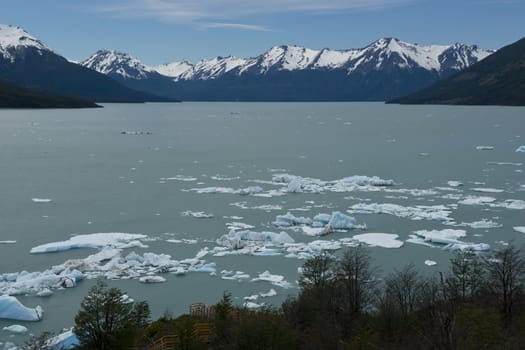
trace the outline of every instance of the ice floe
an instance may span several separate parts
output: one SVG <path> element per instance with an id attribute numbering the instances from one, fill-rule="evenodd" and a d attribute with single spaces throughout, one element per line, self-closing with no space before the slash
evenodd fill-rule
<path id="1" fill-rule="evenodd" d="M 471 188 L 471 190 L 476 192 L 493 193 L 500 193 L 505 191 L 501 189 L 489 188 Z"/>
<path id="2" fill-rule="evenodd" d="M 499 228 L 503 226 L 503 225 L 493 221 L 491 220 L 483 219 L 478 221 L 467 223 L 463 222 L 459 224 L 455 224 L 453 223 L 450 225 L 455 226 L 463 226 L 470 227 L 476 229 L 486 229 Z"/>
<path id="3" fill-rule="evenodd" d="M 248 230 L 244 230 L 240 231 L 231 230 L 229 233 L 224 235 L 217 239 L 216 243 L 221 246 L 233 249 L 241 249 L 246 247 L 252 242 L 259 242 L 271 244 L 275 244 L 294 243 L 294 239 L 285 232 L 276 233 L 272 232 L 257 232 Z"/>
<path id="4" fill-rule="evenodd" d="M 516 152 L 525 152 L 525 145 L 522 145 L 518 147 L 515 151 Z"/>
<path id="5" fill-rule="evenodd" d="M 273 285 L 275 285 L 283 288 L 286 289 L 293 287 L 293 285 L 285 280 L 284 276 L 280 275 L 272 274 L 267 270 L 262 273 L 260 273 L 258 277 L 252 279 L 251 281 L 253 282 L 264 281 L 269 282 Z"/>
<path id="6" fill-rule="evenodd" d="M 77 336 L 73 333 L 72 329 L 64 332 L 52 338 L 48 339 L 46 349 L 49 350 L 67 350 L 74 349 L 80 345 L 80 342 Z"/>
<path id="7" fill-rule="evenodd" d="M 199 194 L 229 194 L 250 195 L 254 195 L 263 192 L 263 188 L 259 186 L 252 186 L 248 187 L 239 189 L 235 189 L 230 187 L 214 187 L 192 188 L 184 191 L 191 191 L 195 192 Z"/>
<path id="8" fill-rule="evenodd" d="M 380 233 L 367 233 L 363 234 L 359 234 L 352 237 L 353 239 L 366 244 L 370 246 L 388 248 L 399 248 L 403 246 L 403 242 L 397 239 L 400 237 L 396 234 Z"/>
<path id="9" fill-rule="evenodd" d="M 34 308 L 30 308 L 23 305 L 16 297 L 5 295 L 0 295 L 0 319 L 7 319 L 23 321 L 40 321 L 43 316 L 43 311 L 41 307 L 37 306 Z"/>
<path id="10" fill-rule="evenodd" d="M 366 228 L 366 225 L 358 225 L 353 217 L 347 215 L 337 211 L 330 214 L 318 214 L 312 219 L 304 217 L 297 217 L 289 212 L 284 215 L 277 215 L 276 220 L 272 223 L 276 226 L 283 227 L 302 226 L 303 232 L 308 235 L 315 236 L 327 234 L 336 230 L 348 230 L 356 228 Z"/>
<path id="11" fill-rule="evenodd" d="M 352 205 L 348 211 L 351 214 L 388 214 L 404 218 L 408 218 L 412 220 L 427 220 L 448 221 L 452 219 L 448 217 L 452 211 L 449 207 L 441 205 L 431 206 L 422 206 L 406 207 L 401 205 L 388 203 L 359 203 L 359 204 Z"/>
<path id="12" fill-rule="evenodd" d="M 260 292 L 259 295 L 264 298 L 266 297 L 270 297 L 278 295 L 277 294 L 277 292 L 272 288 L 267 292 Z"/>
<path id="13" fill-rule="evenodd" d="M 228 222 L 230 223 L 226 223 L 226 227 L 231 231 L 232 230 L 236 231 L 237 230 L 249 230 L 255 228 L 253 227 L 255 226 L 240 222 Z"/>
<path id="14" fill-rule="evenodd" d="M 515 226 L 514 228 L 513 226 L 513 230 L 517 232 L 524 233 L 525 235 L 525 226 Z"/>
<path id="15" fill-rule="evenodd" d="M 485 146 L 481 145 L 483 146 L 476 146 L 476 150 L 494 150 L 494 146 Z"/>
<path id="16" fill-rule="evenodd" d="M 494 203 L 489 204 L 490 207 L 499 207 L 508 209 L 519 210 L 524 210 L 525 208 L 525 202 L 524 200 L 512 199 L 508 199 L 502 202 Z"/>
<path id="17" fill-rule="evenodd" d="M 122 233 L 115 232 L 111 233 L 99 233 L 76 235 L 65 241 L 49 243 L 32 248 L 30 252 L 34 254 L 39 253 L 47 253 L 64 251 L 73 249 L 88 248 L 101 248 L 105 247 L 124 248 L 138 247 L 142 248 L 146 248 L 148 247 L 139 241 L 141 239 L 147 238 L 147 235 L 141 234 Z"/>
<path id="18" fill-rule="evenodd" d="M 32 198 L 32 202 L 37 203 L 48 203 L 52 201 L 52 199 L 46 198 Z"/>
<path id="19" fill-rule="evenodd" d="M 412 243 L 430 245 L 429 243 L 434 243 L 442 245 L 444 250 L 462 250 L 485 251 L 490 249 L 490 245 L 483 243 L 477 243 L 465 242 L 458 240 L 461 238 L 466 237 L 466 231 L 464 230 L 442 229 L 444 230 L 422 230 L 414 231 L 415 235 L 410 235 L 410 238 L 406 241 Z"/>
<path id="20" fill-rule="evenodd" d="M 249 207 L 248 202 L 236 202 L 229 205 L 237 207 L 243 209 L 262 210 L 267 211 L 278 210 L 282 210 L 282 206 L 277 204 L 269 204 L 254 206 L 250 206 Z"/>
<path id="21" fill-rule="evenodd" d="M 206 213 L 201 211 L 188 211 L 190 210 L 181 212 L 181 216 L 197 218 L 213 218 L 214 216 L 214 215 L 210 213 Z"/>
<path id="22" fill-rule="evenodd" d="M 250 279 L 250 275 L 242 271 L 238 271 L 222 270 L 221 273 L 221 279 L 228 280 L 241 281 Z"/>
<path id="23" fill-rule="evenodd" d="M 162 178 L 159 180 L 164 181 L 177 181 L 190 182 L 197 181 L 197 178 L 189 176 L 179 175 L 177 175 L 173 177 Z"/>
<path id="24" fill-rule="evenodd" d="M 425 260 L 424 263 L 425 265 L 430 266 L 434 266 L 438 263 L 432 260 Z"/>
<path id="25" fill-rule="evenodd" d="M 453 187 L 458 187 L 463 186 L 463 183 L 459 181 L 453 180 L 449 180 L 451 181 L 447 181 L 448 186 Z"/>
<path id="26" fill-rule="evenodd" d="M 14 244 L 18 241 L 14 240 L 3 240 L 5 241 L 0 241 L 0 244 Z"/>
<path id="27" fill-rule="evenodd" d="M 485 205 L 493 202 L 496 201 L 496 198 L 487 196 L 467 196 L 458 202 L 459 204 L 468 205 Z"/>
<path id="28" fill-rule="evenodd" d="M 5 331 L 16 334 L 23 334 L 27 332 L 28 330 L 27 328 L 21 325 L 18 325 L 14 324 L 16 325 L 12 325 L 5 327 L 3 327 L 3 331 Z"/>

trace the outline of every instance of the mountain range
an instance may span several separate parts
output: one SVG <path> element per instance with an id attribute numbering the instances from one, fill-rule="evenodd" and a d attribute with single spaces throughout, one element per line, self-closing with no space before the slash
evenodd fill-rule
<path id="1" fill-rule="evenodd" d="M 201 61 L 195 64 L 187 61 L 177 62 L 151 67 L 126 54 L 110 50 L 100 50 L 79 64 L 85 67 L 107 75 L 132 89 L 183 100 L 212 101 L 381 101 L 396 98 L 418 90 L 468 67 L 488 56 L 493 52 L 463 44 L 425 46 L 407 43 L 395 38 L 385 38 L 376 41 L 362 49 L 336 50 L 325 49 L 315 50 L 297 46 L 275 46 L 259 56 L 249 58 L 221 57 Z"/>
<path id="2" fill-rule="evenodd" d="M 450 104 L 473 105 L 518 105 L 525 106 L 525 37 L 516 42 L 503 48 L 484 60 L 466 69 L 447 79 L 440 81 L 428 88 L 405 97 L 392 101 L 393 103 L 416 104 Z"/>

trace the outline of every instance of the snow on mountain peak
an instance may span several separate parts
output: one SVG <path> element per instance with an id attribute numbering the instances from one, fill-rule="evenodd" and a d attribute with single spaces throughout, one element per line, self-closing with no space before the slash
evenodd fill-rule
<path id="1" fill-rule="evenodd" d="M 470 46 L 461 44 L 445 45 L 420 45 L 405 42 L 393 37 L 386 37 L 378 40 L 363 48 L 344 50 L 331 50 L 326 48 L 321 50 L 314 50 L 300 46 L 290 45 L 275 46 L 258 56 L 244 59 L 231 56 L 225 57 L 218 57 L 208 60 L 203 60 L 195 64 L 185 61 L 166 64 L 152 69 L 175 80 L 188 80 L 197 79 L 201 80 L 214 79 L 226 73 L 240 74 L 266 74 L 271 71 L 317 70 L 345 69 L 349 75 L 360 69 L 369 70 L 380 70 L 386 67 L 397 67 L 401 69 L 408 69 L 417 68 L 435 72 L 439 74 L 453 70 L 457 71 L 465 68 L 487 56 L 492 52 L 480 49 L 476 46 Z"/>
<path id="2" fill-rule="evenodd" d="M 100 50 L 80 64 L 85 67 L 99 72 L 103 74 L 116 74 L 128 79 L 136 79 L 138 80 L 147 78 L 148 74 L 153 71 L 153 69 L 145 65 L 137 59 L 125 53 L 119 52 L 115 50 Z"/>
<path id="3" fill-rule="evenodd" d="M 22 28 L 15 26 L 0 24 L 0 55 L 13 62 L 16 58 L 16 51 L 22 48 L 27 48 L 32 47 L 38 50 L 39 52 L 44 51 L 52 51 L 40 41 L 28 33 Z"/>

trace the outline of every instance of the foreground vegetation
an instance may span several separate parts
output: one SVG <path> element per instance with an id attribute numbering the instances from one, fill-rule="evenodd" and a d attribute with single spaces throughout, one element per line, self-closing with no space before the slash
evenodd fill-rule
<path id="1" fill-rule="evenodd" d="M 149 322 L 149 308 L 146 302 L 129 303 L 121 291 L 99 282 L 84 300 L 76 317 L 74 330 L 81 342 L 81 349 L 155 349 L 154 343 L 168 334 L 175 349 L 469 349 L 525 349 L 525 255 L 523 249 L 510 245 L 485 257 L 469 252 L 457 252 L 451 260 L 449 270 L 430 276 L 423 276 L 414 265 L 409 264 L 381 279 L 366 248 L 360 246 L 346 250 L 340 258 L 324 254 L 306 261 L 299 282 L 300 290 L 297 296 L 291 296 L 278 308 L 265 308 L 255 311 L 234 306 L 228 293 L 205 315 L 183 315 L 177 318 L 167 315 L 153 322 Z M 204 328 L 209 327 L 209 332 L 200 332 Z"/>

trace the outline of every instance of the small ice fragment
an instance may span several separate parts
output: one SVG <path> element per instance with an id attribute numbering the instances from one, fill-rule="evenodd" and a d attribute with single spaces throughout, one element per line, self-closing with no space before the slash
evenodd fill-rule
<path id="1" fill-rule="evenodd" d="M 188 211 L 190 210 L 182 212 L 181 211 L 181 216 L 197 218 L 213 218 L 214 216 L 214 215 L 210 213 L 206 213 L 201 211 Z"/>
<path id="2" fill-rule="evenodd" d="M 512 228 L 517 232 L 524 233 L 525 235 L 525 226 L 517 226 Z"/>
<path id="3" fill-rule="evenodd" d="M 424 261 L 425 265 L 429 266 L 433 266 L 437 264 L 438 263 L 432 260 L 426 260 Z"/>
<path id="4" fill-rule="evenodd" d="M 144 276 L 139 278 L 139 282 L 144 283 L 159 283 L 166 282 L 166 279 L 160 276 Z"/>
<path id="5" fill-rule="evenodd" d="M 494 148 L 494 146 L 476 146 L 476 150 L 493 150 Z"/>
<path id="6" fill-rule="evenodd" d="M 266 293 L 260 292 L 259 295 L 264 298 L 267 297 L 271 297 L 277 295 L 277 292 L 272 288 L 267 292 Z"/>
<path id="7" fill-rule="evenodd" d="M 3 330 L 11 333 L 18 334 L 22 334 L 27 332 L 29 330 L 25 327 L 20 325 L 10 325 L 12 326 L 3 327 Z"/>
<path id="8" fill-rule="evenodd" d="M 525 145 L 522 145 L 518 147 L 515 151 L 516 152 L 525 152 Z"/>
<path id="9" fill-rule="evenodd" d="M 446 183 L 451 187 L 458 187 L 463 185 L 463 183 L 459 181 L 453 180 L 451 180 Z"/>
<path id="10" fill-rule="evenodd" d="M 7 240 L 3 241 L 0 241 L 0 244 L 14 244 L 18 241 L 14 240 Z"/>
<path id="11" fill-rule="evenodd" d="M 44 198 L 32 198 L 32 201 L 35 203 L 48 203 L 52 201 L 52 199 Z"/>
<path id="12" fill-rule="evenodd" d="M 493 193 L 500 193 L 505 191 L 501 189 L 489 188 L 472 188 L 471 190 L 476 192 Z"/>

